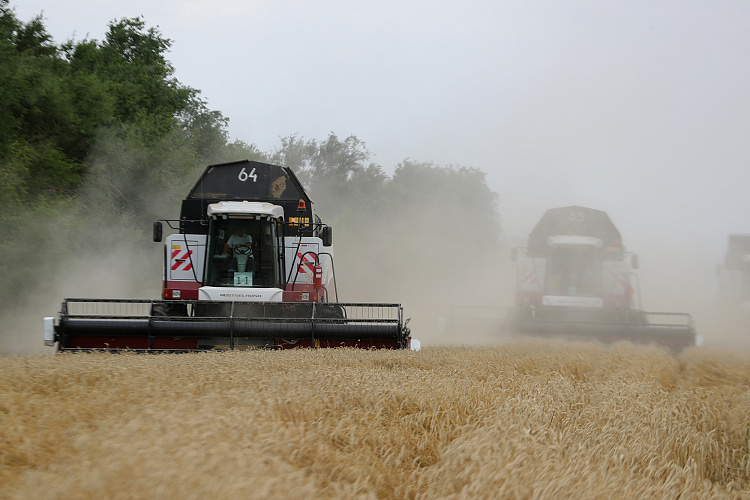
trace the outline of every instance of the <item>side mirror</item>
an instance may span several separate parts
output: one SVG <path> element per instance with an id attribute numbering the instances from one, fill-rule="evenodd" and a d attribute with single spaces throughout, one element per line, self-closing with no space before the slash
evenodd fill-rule
<path id="1" fill-rule="evenodd" d="M 328 226 L 326 226 L 322 228 L 320 237 L 323 241 L 323 245 L 329 248 L 332 244 L 332 228 Z"/>
<path id="2" fill-rule="evenodd" d="M 633 269 L 638 269 L 639 267 L 639 262 L 638 257 L 636 254 L 632 254 L 631 259 L 631 265 Z"/>
<path id="3" fill-rule="evenodd" d="M 162 235 L 163 229 L 162 222 L 160 221 L 156 221 L 153 225 L 153 241 L 156 242 L 161 242 L 162 240 Z"/>

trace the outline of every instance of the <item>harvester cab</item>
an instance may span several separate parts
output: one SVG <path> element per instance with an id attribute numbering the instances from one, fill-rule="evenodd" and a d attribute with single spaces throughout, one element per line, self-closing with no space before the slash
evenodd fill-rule
<path id="1" fill-rule="evenodd" d="M 641 306 L 640 289 L 637 272 L 638 260 L 636 255 L 625 251 L 619 232 L 605 212 L 580 206 L 570 206 L 548 210 L 529 235 L 527 247 L 512 251 L 512 259 L 516 264 L 516 305 L 511 315 L 510 329 L 517 334 L 611 342 L 619 340 L 661 344 L 677 349 L 695 344 L 696 337 L 692 319 L 687 313 L 654 313 L 644 311 Z"/>
<path id="2" fill-rule="evenodd" d="M 355 304 L 338 302 L 334 271 L 332 231 L 313 211 L 313 203 L 292 171 L 288 168 L 252 161 L 243 161 L 209 166 L 183 201 L 179 220 L 159 220 L 153 226 L 153 240 L 162 242 L 165 224 L 174 232 L 165 238 L 162 299 L 150 301 L 87 299 L 66 299 L 56 325 L 53 318 L 45 318 L 45 337 L 48 343 L 58 342 L 59 349 L 84 349 L 184 350 L 353 346 L 357 347 L 398 348 L 410 347 L 410 334 L 400 304 Z"/>

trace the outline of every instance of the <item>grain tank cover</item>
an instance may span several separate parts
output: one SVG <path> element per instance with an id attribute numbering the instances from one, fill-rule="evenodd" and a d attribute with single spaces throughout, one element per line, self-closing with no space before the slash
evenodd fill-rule
<path id="1" fill-rule="evenodd" d="M 315 220 L 312 201 L 290 168 L 254 161 L 245 160 L 236 162 L 212 165 L 208 166 L 182 203 L 180 232 L 186 234 L 207 234 L 207 210 L 209 205 L 221 202 L 268 202 L 283 207 L 285 222 L 296 225 L 296 229 L 285 229 L 291 234 L 297 235 L 298 231 L 302 231 L 301 235 L 312 235 L 311 225 Z M 307 226 L 307 229 L 299 229 L 300 226 Z"/>
<path id="2" fill-rule="evenodd" d="M 294 175 L 288 168 L 254 161 L 245 161 L 235 162 L 208 166 L 188 195 L 188 199 L 208 199 L 228 201 L 232 200 L 261 201 L 292 201 L 296 204 L 300 199 L 311 202 L 301 185 Z"/>
<path id="3" fill-rule="evenodd" d="M 601 250 L 609 254 L 621 254 L 623 250 L 620 233 L 614 225 L 606 212 L 594 209 L 578 206 L 570 206 L 547 210 L 530 234 L 528 244 L 528 254 L 534 256 L 544 256 L 549 248 L 549 242 L 556 237 L 565 236 L 570 236 L 601 239 Z"/>

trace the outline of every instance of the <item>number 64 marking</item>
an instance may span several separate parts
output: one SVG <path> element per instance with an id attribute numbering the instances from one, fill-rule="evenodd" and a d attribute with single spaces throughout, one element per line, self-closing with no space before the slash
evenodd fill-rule
<path id="1" fill-rule="evenodd" d="M 249 172 L 251 173 L 247 173 L 244 166 L 238 176 L 239 180 L 243 182 L 245 182 L 248 178 L 252 178 L 253 182 L 257 182 L 257 175 L 255 172 L 256 169 L 254 168 Z"/>

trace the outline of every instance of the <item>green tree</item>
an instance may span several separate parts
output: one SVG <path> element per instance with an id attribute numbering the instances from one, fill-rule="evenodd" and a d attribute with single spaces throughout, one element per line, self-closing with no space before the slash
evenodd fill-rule
<path id="1" fill-rule="evenodd" d="M 256 148 L 240 142 L 227 143 L 226 120 L 220 112 L 209 109 L 197 90 L 183 85 L 174 78 L 174 69 L 165 56 L 172 42 L 138 18 L 112 22 L 104 40 L 67 41 L 59 47 L 54 45 L 40 15 L 25 24 L 16 17 L 7 0 L 0 0 L 0 141 L 0 228 L 4 237 L 0 244 L 0 270 L 4 277 L 0 291 L 0 301 L 6 309 L 16 307 L 29 292 L 49 288 L 49 279 L 66 256 L 95 257 L 113 244 L 104 228 L 117 228 L 119 246 L 147 240 L 146 236 L 153 218 L 175 215 L 180 200 L 205 163 L 233 154 L 260 155 Z M 55 248 L 54 259 L 34 258 L 40 232 L 47 235 L 48 248 Z"/>
<path id="2" fill-rule="evenodd" d="M 342 289 L 361 294 L 347 297 L 353 300 L 395 300 L 394 293 L 409 297 L 418 302 L 434 295 L 423 292 L 445 287 L 447 273 L 452 273 L 451 290 L 461 290 L 461 284 L 483 275 L 496 257 L 499 244 L 500 224 L 497 195 L 487 186 L 484 173 L 474 168 L 435 165 L 407 160 L 399 164 L 390 178 L 378 164 L 370 162 L 371 155 L 364 142 L 351 135 L 342 141 L 332 132 L 324 141 L 304 140 L 294 135 L 281 139 L 281 145 L 271 157 L 272 162 L 292 167 L 315 201 L 315 211 L 334 229 L 337 260 L 338 277 Z"/>
<path id="3" fill-rule="evenodd" d="M 371 208 L 370 202 L 379 198 L 379 194 L 388 178 L 381 166 L 370 161 L 371 155 L 364 142 L 352 135 L 342 140 L 331 132 L 325 140 L 319 141 L 312 139 L 306 141 L 294 135 L 281 139 L 281 145 L 270 158 L 271 162 L 290 167 L 310 192 L 316 203 L 317 209 L 334 213 L 339 212 L 342 205 L 357 204 L 353 213 Z"/>
<path id="4" fill-rule="evenodd" d="M 137 123 L 144 119 L 153 122 L 153 117 L 159 117 L 161 133 L 167 133 L 176 123 L 177 115 L 191 104 L 196 95 L 196 91 L 179 83 L 173 76 L 174 68 L 165 56 L 172 42 L 161 36 L 159 30 L 153 27 L 147 29 L 143 18 L 126 19 L 111 22 L 102 42 L 85 40 L 77 44 L 68 44 L 67 49 L 71 66 L 75 71 L 98 76 L 107 86 L 108 94 L 115 96 L 114 119 L 122 123 Z"/>
<path id="5" fill-rule="evenodd" d="M 13 203 L 15 207 L 35 201 L 40 197 L 64 192 L 74 185 L 69 174 L 79 169 L 75 159 L 68 160 L 66 148 L 71 144 L 69 129 L 75 121 L 74 105 L 76 97 L 67 90 L 69 86 L 65 76 L 65 66 L 42 23 L 39 16 L 24 24 L 17 19 L 6 0 L 0 0 L 0 113 L 4 117 L 0 122 L 0 177 L 3 181 L 2 207 L 0 222 L 7 216 L 7 203 Z"/>
<path id="6" fill-rule="evenodd" d="M 406 160 L 398 165 L 389 184 L 389 197 L 394 200 L 400 200 L 399 209 L 414 214 L 419 214 L 422 225 L 437 230 L 449 221 L 452 233 L 481 228 L 471 239 L 481 245 L 491 244 L 497 240 L 500 234 L 500 220 L 497 195 L 487 186 L 485 173 L 476 168 L 447 166 L 439 166 L 432 163 L 422 163 Z M 438 217 L 430 216 L 437 213 Z M 391 209 L 397 205 L 390 205 Z"/>
<path id="7" fill-rule="evenodd" d="M 95 206 L 99 203 L 114 213 L 131 215 L 141 219 L 165 216 L 155 212 L 176 204 L 177 193 L 187 189 L 196 166 L 219 157 L 228 140 L 226 129 L 228 121 L 219 111 L 210 110 L 198 91 L 182 84 L 174 78 L 174 68 L 165 56 L 172 42 L 162 36 L 157 28 L 147 28 L 144 19 L 136 18 L 111 22 L 103 42 L 85 40 L 77 44 L 69 43 L 66 48 L 71 67 L 77 74 L 98 78 L 107 87 L 107 95 L 116 96 L 110 119 L 97 129 L 96 141 L 88 151 L 89 181 L 85 187 L 85 201 Z"/>
<path id="8" fill-rule="evenodd" d="M 29 294 L 51 289 L 50 281 L 69 258 L 94 261 L 117 245 L 137 255 L 147 243 L 151 222 L 157 218 L 176 218 L 180 201 L 206 165 L 247 158 L 291 166 L 316 202 L 315 210 L 335 229 L 339 276 L 349 284 L 341 289 L 363 290 L 362 300 L 398 300 L 393 291 L 394 284 L 417 295 L 425 287 L 440 287 L 448 259 L 465 274 L 479 268 L 497 244 L 500 226 L 496 195 L 487 187 L 483 173 L 475 169 L 406 161 L 398 165 L 391 177 L 374 161 L 364 142 L 352 134 L 343 139 L 332 133 L 321 140 L 286 137 L 275 151 L 266 153 L 242 141 L 228 142 L 227 120 L 221 112 L 209 109 L 200 92 L 179 82 L 166 56 L 172 42 L 140 18 L 112 21 L 103 40 L 67 41 L 58 47 L 46 31 L 41 15 L 25 23 L 17 19 L 7 0 L 0 0 L 0 151 L 0 274 L 0 303 L 5 309 L 17 307 Z M 46 234 L 46 248 L 54 248 L 54 258 L 39 258 L 39 234 Z M 152 274 L 159 261 L 147 264 Z"/>

